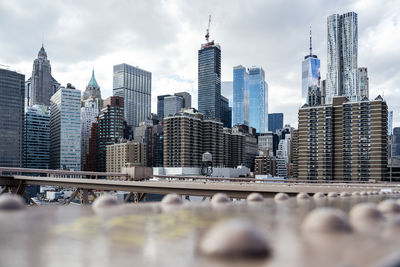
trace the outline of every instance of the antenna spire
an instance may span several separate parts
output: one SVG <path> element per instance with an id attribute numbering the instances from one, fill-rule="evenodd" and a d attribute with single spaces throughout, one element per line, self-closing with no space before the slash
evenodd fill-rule
<path id="1" fill-rule="evenodd" d="M 209 15 L 209 19 L 208 26 L 206 32 L 206 33 L 205 37 L 208 44 L 209 40 L 209 32 L 211 20 L 211 15 Z"/>
<path id="2" fill-rule="evenodd" d="M 312 29 L 310 24 L 310 48 L 309 46 L 310 52 L 310 58 L 312 55 Z"/>

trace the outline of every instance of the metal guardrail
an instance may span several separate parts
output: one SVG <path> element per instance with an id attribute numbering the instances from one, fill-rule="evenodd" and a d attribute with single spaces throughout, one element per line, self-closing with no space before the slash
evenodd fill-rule
<path id="1" fill-rule="evenodd" d="M 76 178 L 79 176 L 85 176 L 89 178 L 93 178 L 96 179 L 99 177 L 103 176 L 108 177 L 112 176 L 121 177 L 129 177 L 129 175 L 127 174 L 118 173 L 114 172 L 103 172 L 81 171 L 58 170 L 46 169 L 40 169 L 22 168 L 4 167 L 0 167 L 0 174 L 8 173 L 13 174 L 46 174 L 47 177 L 55 177 L 55 176 L 59 177 L 66 178 L 66 176 L 74 176 L 72 177 Z"/>
<path id="2" fill-rule="evenodd" d="M 262 182 L 275 183 L 273 182 L 282 183 L 292 183 L 299 184 L 297 183 L 318 184 L 352 184 L 356 183 L 358 184 L 375 185 L 379 184 L 380 185 L 388 185 L 393 186 L 393 183 L 386 182 L 372 181 L 366 181 L 344 180 L 309 180 L 287 179 L 283 179 L 285 178 L 279 179 L 259 178 L 237 177 L 218 177 L 196 176 L 188 176 L 166 175 L 153 175 L 154 177 L 159 178 L 171 179 L 184 180 L 196 180 L 215 181 L 219 181 L 242 182 Z"/>

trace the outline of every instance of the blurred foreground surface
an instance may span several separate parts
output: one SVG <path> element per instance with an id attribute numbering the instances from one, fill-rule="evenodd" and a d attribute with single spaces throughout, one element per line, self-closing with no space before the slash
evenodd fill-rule
<path id="1" fill-rule="evenodd" d="M 312 198 L 300 201 L 295 198 L 281 201 L 270 199 L 252 203 L 244 201 L 222 203 L 216 206 L 209 202 L 195 203 L 188 202 L 178 205 L 165 205 L 161 203 L 123 204 L 94 211 L 91 206 L 52 206 L 30 207 L 17 211 L 0 211 L 0 266 L 30 266 L 34 267 L 81 266 L 245 266 L 396 266 L 383 263 L 400 252 L 400 213 L 386 215 L 382 224 L 370 226 L 366 231 L 353 230 L 341 233 L 316 233 L 302 231 L 302 223 L 311 210 L 321 207 L 335 207 L 348 214 L 353 206 L 361 202 L 378 203 L 385 199 L 397 199 L 397 194 L 386 195 L 354 196 L 316 199 Z M 248 222 L 258 228 L 267 241 L 271 249 L 271 254 L 266 258 L 226 259 L 211 258 L 199 253 L 199 243 L 207 229 L 219 222 L 237 219 Z M 236 240 L 241 243 L 240 236 Z"/>

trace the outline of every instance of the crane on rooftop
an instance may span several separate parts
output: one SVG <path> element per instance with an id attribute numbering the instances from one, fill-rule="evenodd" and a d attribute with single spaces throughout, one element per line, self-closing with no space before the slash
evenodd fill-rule
<path id="1" fill-rule="evenodd" d="M 205 37 L 208 44 L 209 40 L 209 32 L 211 20 L 211 15 L 209 15 L 209 19 L 208 26 L 206 32 L 206 33 Z"/>

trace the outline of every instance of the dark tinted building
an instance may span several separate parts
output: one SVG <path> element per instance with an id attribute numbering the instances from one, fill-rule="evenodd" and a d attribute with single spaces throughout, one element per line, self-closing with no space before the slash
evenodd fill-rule
<path id="1" fill-rule="evenodd" d="M 85 170 L 92 171 L 98 171 L 102 172 L 106 171 L 106 146 L 111 145 L 115 143 L 124 136 L 124 130 L 126 127 L 126 123 L 124 126 L 124 99 L 117 96 L 106 98 L 103 103 L 103 107 L 96 121 L 92 125 L 90 132 L 87 160 Z"/>
<path id="2" fill-rule="evenodd" d="M 279 129 L 282 129 L 283 127 L 283 117 L 284 117 L 283 113 L 271 113 L 269 114 L 268 115 L 268 131 L 273 132 L 274 132 Z"/>
<path id="3" fill-rule="evenodd" d="M 400 127 L 396 127 L 393 129 L 392 144 L 392 157 L 399 158 L 400 158 Z"/>
<path id="4" fill-rule="evenodd" d="M 231 128 L 232 126 L 232 109 L 233 108 L 229 107 L 229 100 L 225 97 L 221 95 L 221 104 L 220 102 L 221 108 L 221 122 L 222 122 L 224 127 L 227 128 Z"/>
<path id="5" fill-rule="evenodd" d="M 157 96 L 157 113 L 158 119 L 162 120 L 164 117 L 164 98 L 170 96 L 168 93 L 167 95 L 163 95 Z"/>
<path id="6" fill-rule="evenodd" d="M 216 119 L 221 119 L 220 109 L 221 89 L 221 51 L 220 46 L 212 41 L 202 45 L 200 50 L 198 52 L 198 108 L 199 112 L 203 114 L 205 118 Z"/>
<path id="7" fill-rule="evenodd" d="M 22 167 L 23 145 L 24 110 L 25 80 L 25 75 L 12 71 L 4 69 L 0 69 L 0 147 L 0 167 Z"/>

